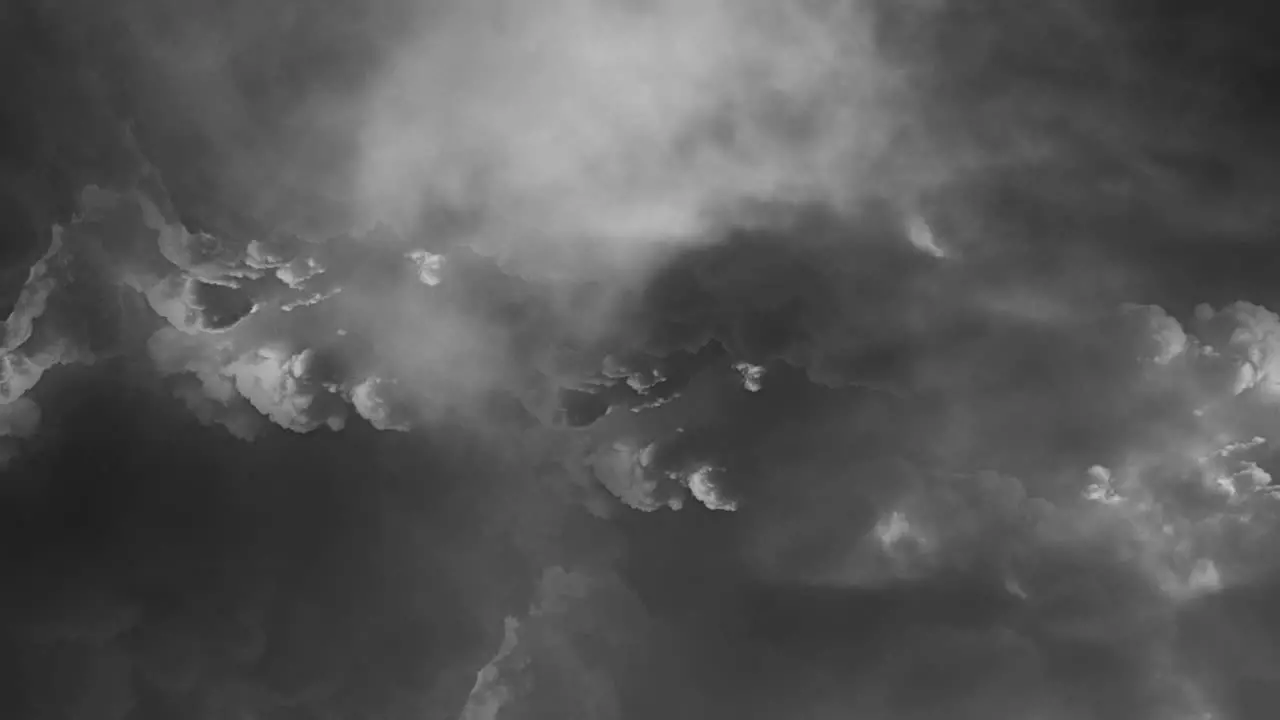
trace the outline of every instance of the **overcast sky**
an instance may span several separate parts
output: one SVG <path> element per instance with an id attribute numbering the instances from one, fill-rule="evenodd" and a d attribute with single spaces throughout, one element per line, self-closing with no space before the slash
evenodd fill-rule
<path id="1" fill-rule="evenodd" d="M 1280 488 L 1280 289 L 1280 181 L 1277 28 L 1260 4 L 1066 0 L 10 0 L 0 13 L 0 451 L 0 718 L 39 720 L 1268 720 L 1280 700 Z"/>

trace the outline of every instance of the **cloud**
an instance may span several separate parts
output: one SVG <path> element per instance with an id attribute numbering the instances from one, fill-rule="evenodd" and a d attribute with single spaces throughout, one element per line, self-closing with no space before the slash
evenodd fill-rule
<path id="1" fill-rule="evenodd" d="M 146 293 L 147 299 L 154 311 L 166 319 L 174 326 L 191 332 L 204 331 L 218 332 L 228 330 L 254 310 L 253 306 L 240 294 L 233 291 L 218 291 L 225 286 L 208 284 L 190 277 L 175 275 L 153 285 Z M 221 311 L 217 306 L 219 299 L 227 309 Z"/>
<path id="2" fill-rule="evenodd" d="M 664 498 L 660 492 L 660 476 L 656 477 L 648 468 L 652 461 L 655 446 L 651 445 L 638 449 L 620 442 L 607 449 L 602 449 L 589 461 L 596 477 L 606 488 L 625 504 L 637 510 L 652 511 L 667 506 L 678 509 L 681 501 L 675 497 Z"/>
<path id="3" fill-rule="evenodd" d="M 653 242 L 697 239 L 752 203 L 785 200 L 842 203 L 866 190 L 862 175 L 888 146 L 893 86 L 868 34 L 869 12 L 859 3 L 598 2 L 567 0 L 534 9 L 512 2 L 442 2 L 424 6 L 412 39 L 400 46 L 374 91 L 361 134 L 360 194 L 372 216 L 413 223 L 436 207 L 460 207 L 477 219 L 468 239 L 548 270 L 573 259 L 565 252 L 624 257 Z"/>
<path id="4" fill-rule="evenodd" d="M 20 398 L 14 401 L 0 406 L 0 436 L 5 437 L 28 438 L 34 434 L 39 425 L 40 417 L 40 408 L 35 402 L 27 398 Z"/>
<path id="5" fill-rule="evenodd" d="M 21 451 L 21 441 L 33 437 L 41 421 L 41 407 L 33 401 L 25 397 L 0 405 L 0 470 L 4 470 Z"/>
<path id="6" fill-rule="evenodd" d="M 314 416 L 310 413 L 318 402 L 316 388 L 308 387 L 308 378 L 315 356 L 311 350 L 293 354 L 279 347 L 267 347 L 242 356 L 231 364 L 228 369 L 233 377 L 237 390 L 258 410 L 282 427 L 299 432 L 306 432 L 324 424 L 337 431 L 344 423 L 342 410 L 338 410 Z"/>
<path id="7" fill-rule="evenodd" d="M 35 434 L 41 415 L 39 405 L 26 396 L 51 369 L 64 365 L 89 364 L 118 351 L 114 328 L 118 320 L 111 307 L 117 300 L 94 273 L 100 247 L 83 246 L 61 226 L 50 227 L 48 247 L 32 266 L 3 327 L 3 342 L 0 346 L 0 411 L 5 417 L 0 454 L 4 465 L 19 454 L 16 439 L 29 439 Z M 77 282 L 78 278 L 86 276 L 88 280 Z"/>
<path id="8" fill-rule="evenodd" d="M 770 677 L 761 691 L 802 705 L 901 717 L 947 710 L 982 717 L 1039 713 L 1049 717 L 1201 717 L 1224 713 L 1237 697 L 1177 639 L 1184 619 L 1270 580 L 1275 566 L 1264 547 L 1274 538 L 1277 497 L 1271 483 L 1274 403 L 1264 381 L 1240 384 L 1241 367 L 1265 366 L 1268 313 L 1253 306 L 1198 311 L 1186 327 L 1159 308 L 1128 306 L 1054 328 L 1013 323 L 986 344 L 994 380 L 988 385 L 967 356 L 950 355 L 955 375 L 909 374 L 897 396 L 872 390 L 816 391 L 804 375 L 780 365 L 759 393 L 745 392 L 732 368 L 721 365 L 719 385 L 692 379 L 660 361 L 652 376 L 668 378 L 635 394 L 631 412 L 613 412 L 594 422 L 605 463 L 595 469 L 611 492 L 643 510 L 660 507 L 681 485 L 661 485 L 662 469 L 680 467 L 684 458 L 709 458 L 725 470 L 716 483 L 732 491 L 739 508 L 727 531 L 680 529 L 669 543 L 650 550 L 653 534 L 633 530 L 632 563 L 675 563 L 671 554 L 693 553 L 669 572 L 710 578 L 675 604 L 706 604 L 733 618 L 715 576 L 727 564 L 784 598 L 822 593 L 849 598 L 838 612 L 851 613 L 855 598 L 909 597 L 913 608 L 889 620 L 884 641 L 837 630 L 836 609 L 814 621 L 868 653 L 859 670 L 833 670 L 857 651 L 803 647 L 782 653 L 795 666 Z M 857 678 L 855 694 L 829 687 L 808 696 L 797 676 L 836 672 Z M 676 652 L 710 652 L 717 642 L 697 639 L 697 613 L 671 618 L 695 647 Z M 980 676 L 950 690 L 944 678 L 972 664 L 973 653 L 988 658 Z M 962 606 L 993 615 L 992 627 L 950 619 Z M 1034 363 L 1018 385 L 994 379 L 1021 363 Z M 726 686 L 751 685 L 728 669 L 706 671 Z M 932 657 L 954 641 L 956 658 L 926 665 L 916 657 Z M 1075 653 L 1111 670 L 1068 669 Z M 889 661 L 877 650 L 902 646 L 920 648 Z M 610 451 L 613 434 L 646 438 Z M 911 357 L 928 367 L 928 345 Z M 778 652 L 766 644 L 740 652 Z M 674 376 L 680 389 L 663 388 Z M 1011 681 L 1025 692 L 1008 694 Z"/>
<path id="9" fill-rule="evenodd" d="M 1266 377 L 1274 316 L 1256 305 L 1198 310 L 1187 328 L 1159 308 L 1129 305 L 1102 315 L 1078 310 L 1053 320 L 992 313 L 969 266 L 915 252 L 899 238 L 831 248 L 818 239 L 786 247 L 770 236 L 691 251 L 656 276 L 654 292 L 621 309 L 640 320 L 620 333 L 575 335 L 557 315 L 563 288 L 546 286 L 462 249 L 444 254 L 426 283 L 416 258 L 382 237 L 263 242 L 198 263 L 202 279 L 164 256 L 159 237 L 196 237 L 145 223 L 147 202 L 133 191 L 94 198 L 66 232 L 118 251 L 85 274 L 149 296 L 132 323 L 150 327 L 146 358 L 200 422 L 223 425 L 241 439 L 261 439 L 272 424 L 299 433 L 342 427 L 351 408 L 378 430 L 410 430 L 437 401 L 478 409 L 486 392 L 506 393 L 534 408 L 547 442 L 531 442 L 563 467 L 560 483 L 598 519 L 619 517 L 582 485 L 595 483 L 630 509 L 681 507 L 690 497 L 711 510 L 735 510 L 743 531 L 724 559 L 753 584 L 878 593 L 955 578 L 978 578 L 1023 621 L 1007 645 L 982 630 L 960 642 L 966 652 L 1030 653 L 1049 663 L 1059 642 L 1094 644 L 1100 654 L 1119 652 L 1107 634 L 1123 627 L 1137 598 L 1165 614 L 1140 634 L 1125 667 L 1168 663 L 1173 676 L 1184 672 L 1169 629 L 1186 606 L 1251 584 L 1272 571 L 1262 547 L 1273 526 L 1263 410 L 1271 400 Z M 534 400 L 550 389 L 549 409 L 569 390 L 604 397 L 603 413 L 572 426 Z M 598 712 L 613 713 L 625 680 L 603 674 L 587 682 Z M 842 284 L 867 257 L 902 269 L 896 282 Z M 494 689 L 474 713 L 498 702 L 536 708 L 566 703 L 560 690 L 524 700 Z M 1059 682 L 1097 683 L 1090 677 L 1045 682 L 1024 707 L 1053 708 Z M 889 687 L 918 670 L 904 659 L 866 677 Z M 226 323 L 228 315 L 203 288 L 220 288 L 250 311 Z M 538 666 L 579 667 L 583 661 L 540 649 Z M 1165 682 L 1157 673 L 1131 669 L 1137 679 L 1119 695 Z M 671 305 L 675 289 L 704 299 L 686 314 Z M 514 298 L 525 314 L 506 324 L 497 322 Z M 50 307 L 58 307 L 71 284 L 49 290 Z M 148 228 L 156 245 L 128 240 Z M 449 357 L 481 361 L 464 368 L 444 362 Z M 1029 418 L 1027 410 L 1046 406 L 1058 412 Z M 305 702 L 286 689 L 276 703 Z M 930 628 L 915 642 L 943 642 Z M 432 345 L 453 336 L 463 343 L 454 348 Z M 974 708 L 1000 703 L 984 694 Z"/>
<path id="10" fill-rule="evenodd" d="M 544 712 L 572 712 L 600 718 L 616 718 L 624 716 L 618 684 L 610 671 L 625 663 L 623 653 L 642 644 L 640 638 L 650 620 L 640 604 L 618 577 L 598 568 L 585 567 L 568 569 L 557 566 L 544 570 L 527 613 L 523 618 L 507 617 L 503 643 L 493 660 L 478 672 L 476 684 L 458 720 L 491 720 L 507 716 L 525 717 Z"/>
<path id="11" fill-rule="evenodd" d="M 350 399 L 357 412 L 379 430 L 398 430 L 405 431 L 410 428 L 409 421 L 403 418 L 403 412 L 397 412 L 395 393 L 389 386 L 394 385 L 376 377 L 371 377 L 355 385 L 350 392 Z"/>
<path id="12" fill-rule="evenodd" d="M 717 473 L 717 469 L 709 466 L 701 466 L 690 472 L 683 480 L 685 484 L 696 499 L 709 509 L 714 510 L 733 511 L 737 509 L 738 505 L 736 501 L 727 497 L 714 478 Z"/>
<path id="13" fill-rule="evenodd" d="M 120 717 L 164 712 L 181 717 L 324 711 L 449 718 L 463 705 L 476 670 L 492 652 L 489 622 L 525 607 L 524 587 L 534 572 L 512 542 L 520 532 L 496 519 L 495 497 L 527 496 L 526 514 L 542 497 L 522 463 L 461 432 L 442 447 L 425 447 L 421 436 L 355 430 L 323 436 L 280 433 L 248 445 L 202 428 L 165 397 L 140 385 L 102 381 L 119 366 L 91 368 L 41 387 L 47 433 L 57 434 L 58 443 L 4 477 L 3 535 L 17 549 L 0 559 L 5 572 L 13 581 L 0 599 L 4 651 L 15 671 L 5 683 L 6 710 L 20 716 L 46 710 L 76 717 Z M 501 578 L 474 570 L 502 566 Z"/>
<path id="14" fill-rule="evenodd" d="M 19 399 L 36 384 L 47 370 L 56 365 L 91 358 L 88 350 L 79 348 L 78 338 L 65 336 L 58 327 L 60 319 L 64 324 L 70 318 L 51 316 L 46 318 L 51 296 L 65 283 L 69 258 L 63 252 L 62 228 L 56 226 L 52 230 L 49 249 L 32 267 L 14 307 L 5 323 L 3 354 L 0 358 L 4 378 L 0 380 L 0 396 L 7 404 Z"/>
<path id="15" fill-rule="evenodd" d="M 1252 638 L 1274 566 L 1273 434 L 1276 315 L 1248 302 L 1186 312 L 1163 301 L 1178 247 L 1130 236 L 1254 231 L 1271 215 L 1215 198 L 1176 165 L 1195 144 L 1132 103 L 1135 91 L 1172 116 L 1109 12 L 1058 2 L 1009 9 L 937 3 L 647 1 L 300 3 L 54 8 L 110 24 L 119 42 L 77 43 L 129 92 L 109 95 L 129 120 L 131 167 L 70 197 L 5 326 L 0 451 L 102 438 L 78 454 L 56 444 L 10 475 L 49 490 L 47 514 L 0 523 L 20 547 L 42 548 L 23 576 L 19 652 L 39 702 L 62 713 L 217 715 L 439 716 L 460 707 L 480 665 L 466 716 L 793 716 L 938 717 L 1157 718 L 1226 713 L 1243 689 L 1179 633 L 1184 623 Z M 1211 656 L 1266 664 L 1265 639 Z M 111 396 L 128 414 L 93 406 L 101 387 L 138 390 Z M 112 471 L 58 465 L 82 454 Z M 99 362 L 58 376 L 53 367 Z"/>
<path id="16" fill-rule="evenodd" d="M 28 286 L 12 317 L 5 363 L 10 398 L 20 397 L 53 365 L 90 358 L 79 319 L 96 311 L 91 303 L 106 301 L 121 305 L 117 325 L 96 328 L 107 349 L 151 333 L 149 352 L 162 374 L 175 377 L 175 392 L 207 422 L 227 423 L 239 437 L 256 436 L 260 424 L 246 415 L 244 403 L 278 425 L 304 433 L 325 425 L 340 426 L 345 403 L 356 402 L 362 414 L 381 426 L 405 428 L 428 400 L 439 408 L 462 407 L 501 383 L 500 329 L 459 309 L 466 293 L 432 299 L 425 295 L 442 282 L 438 274 L 423 282 L 420 251 L 399 252 L 380 239 L 331 238 L 322 242 L 288 238 L 237 244 L 206 233 L 194 233 L 165 215 L 169 200 L 154 176 L 149 191 L 139 188 L 111 191 L 91 186 L 81 194 L 79 211 L 66 227 L 55 227 L 49 252 L 33 269 Z M 384 397 L 400 375 L 413 389 L 395 398 Z M 152 315 L 121 299 L 134 293 L 144 299 Z M 423 346 L 426 329 L 445 345 Z M 469 357 L 465 366 L 444 358 Z M 374 342 L 387 352 L 372 356 Z M 429 263 L 437 274 L 442 266 L 438 259 Z M 312 371 L 316 358 L 324 368 Z"/>
<path id="17" fill-rule="evenodd" d="M 1180 324 L 1157 309 L 1145 310 L 1145 320 L 1134 325 L 1135 309 L 1126 307 L 1119 315 L 1123 326 L 1104 320 L 1093 332 L 1116 333 L 1112 342 L 1096 344 L 1075 333 L 1058 339 L 1057 363 L 1091 363 L 1079 386 L 1058 384 L 1072 381 L 1065 365 L 1047 365 L 1046 372 L 1010 393 L 1046 393 L 1034 403 L 1006 406 L 999 394 L 929 393 L 932 407 L 974 408 L 955 417 L 982 424 L 964 428 L 965 443 L 993 443 L 993 453 L 967 447 L 963 457 L 1003 465 L 1005 473 L 1023 466 L 1010 480 L 999 474 L 962 475 L 951 481 L 926 468 L 928 455 L 916 454 L 915 471 L 893 470 L 892 486 L 863 483 L 866 500 L 880 506 L 860 542 L 893 560 L 900 545 L 921 568 L 936 568 L 935 561 L 953 566 L 967 556 L 992 558 L 993 547 L 982 541 L 982 532 L 1017 533 L 1021 543 L 1085 542 L 1091 534 L 1120 533 L 1106 541 L 1149 556 L 1170 593 L 1187 592 L 1193 575 L 1219 574 L 1225 583 L 1224 559 L 1205 554 L 1241 532 L 1234 523 L 1250 524 L 1255 532 L 1268 532 L 1273 502 L 1266 448 L 1274 439 L 1263 418 L 1272 402 L 1258 365 L 1265 367 L 1268 338 L 1254 323 L 1269 314 L 1251 306 L 1216 314 L 1198 310 L 1197 323 L 1208 323 L 1200 335 L 1185 334 Z M 1008 411 L 1016 418 L 1028 407 L 1058 407 L 1056 416 L 1022 422 L 1038 425 L 1028 437 L 1039 463 L 1023 464 L 1022 448 L 994 441 Z M 1049 524 L 1077 534 L 1073 539 L 1051 532 L 1036 540 L 1041 531 L 1028 523 L 1037 503 L 1065 515 Z M 898 420 L 913 439 L 934 428 L 934 451 L 948 449 L 938 444 L 937 424 L 907 415 Z M 1075 407 L 1057 404 L 1059 389 L 1087 394 Z M 1075 432 L 1070 451 L 1053 442 L 1054 432 Z M 911 448 L 889 439 L 883 452 L 909 454 Z M 948 468 L 962 456 L 949 453 L 934 458 Z M 1213 330 L 1230 344 L 1209 346 Z M 1092 457 L 1097 467 L 1077 464 Z M 1077 412 L 1083 425 L 1073 431 Z M 941 429 L 948 433 L 945 411 Z"/>

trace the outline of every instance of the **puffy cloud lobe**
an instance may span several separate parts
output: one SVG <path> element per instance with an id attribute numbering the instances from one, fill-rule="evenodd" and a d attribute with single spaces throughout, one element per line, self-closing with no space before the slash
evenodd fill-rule
<path id="1" fill-rule="evenodd" d="M 202 421 L 223 423 L 236 435 L 245 439 L 255 436 L 258 423 L 244 413 L 250 408 L 283 428 L 300 433 L 309 432 L 324 426 L 337 430 L 343 427 L 346 413 L 344 400 L 330 384 L 312 374 L 317 355 L 312 349 L 294 353 L 282 345 L 266 345 L 249 349 L 237 348 L 234 343 L 213 338 L 189 338 L 172 329 L 161 329 L 150 340 L 150 350 L 159 370 L 166 374 L 192 373 L 200 385 L 179 384 L 178 392 Z M 366 411 L 371 408 L 369 396 L 359 396 Z"/>
<path id="2" fill-rule="evenodd" d="M 922 251 L 937 258 L 946 258 L 948 254 L 939 243 L 933 231 L 925 220 L 919 216 L 912 216 L 906 222 L 907 236 L 910 243 Z"/>
<path id="3" fill-rule="evenodd" d="M 375 377 L 358 382 L 350 391 L 350 399 L 357 412 L 379 430 L 394 430 L 407 431 L 410 427 L 410 422 L 402 408 L 395 407 L 398 403 L 391 388 L 394 384 Z"/>
<path id="4" fill-rule="evenodd" d="M 1235 395 L 1253 389 L 1272 395 L 1276 392 L 1277 352 L 1280 348 L 1280 317 L 1265 308 L 1246 302 L 1239 302 L 1217 311 L 1206 305 L 1196 306 L 1195 321 L 1204 353 L 1221 357 L 1236 367 L 1231 389 Z"/>
<path id="5" fill-rule="evenodd" d="M 734 365 L 734 369 L 743 375 L 743 385 L 748 391 L 757 392 L 762 388 L 762 379 L 766 372 L 764 367 L 743 362 Z"/>
<path id="6" fill-rule="evenodd" d="M 284 348 L 268 346 L 248 353 L 233 361 L 226 369 L 234 379 L 237 390 L 258 410 L 280 426 L 296 432 L 307 432 L 326 424 L 333 430 L 341 429 L 344 422 L 345 406 L 335 406 L 330 410 L 321 409 L 323 389 L 315 385 L 309 375 L 316 354 L 311 350 L 293 354 Z"/>
<path id="7" fill-rule="evenodd" d="M 441 281 L 439 276 L 444 260 L 444 256 L 422 250 L 415 250 L 410 252 L 405 256 L 417 266 L 419 280 L 424 284 L 430 286 L 438 285 Z"/>
<path id="8" fill-rule="evenodd" d="M 1139 342 L 1149 343 L 1139 353 L 1138 358 L 1165 366 L 1185 352 L 1188 346 L 1188 338 L 1180 323 L 1168 315 L 1161 307 L 1130 304 L 1122 307 L 1122 312 L 1126 318 L 1134 319 L 1136 326 L 1134 330 L 1135 336 L 1143 339 Z"/>
<path id="9" fill-rule="evenodd" d="M 683 482 L 695 498 L 710 510 L 733 511 L 738 509 L 738 503 L 727 496 L 715 478 L 720 469 L 705 465 L 688 472 L 683 479 Z"/>
<path id="10" fill-rule="evenodd" d="M 678 509 L 682 503 L 669 487 L 664 487 L 665 476 L 650 467 L 656 447 L 652 444 L 639 448 L 630 443 L 619 441 L 611 446 L 597 450 L 589 461 L 596 478 L 623 503 L 637 510 L 652 511 L 665 507 Z"/>

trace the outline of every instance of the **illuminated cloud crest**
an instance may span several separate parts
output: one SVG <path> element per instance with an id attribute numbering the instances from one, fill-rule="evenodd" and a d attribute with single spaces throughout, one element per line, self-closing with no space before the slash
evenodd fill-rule
<path id="1" fill-rule="evenodd" d="M 709 509 L 713 510 L 732 511 L 737 510 L 738 502 L 725 496 L 724 492 L 715 479 L 720 469 L 708 466 L 701 466 L 686 474 L 682 481 L 696 499 Z"/>
<path id="2" fill-rule="evenodd" d="M 672 494 L 670 488 L 663 488 L 663 476 L 650 468 L 656 448 L 653 444 L 641 448 L 637 448 L 624 442 L 617 442 L 612 447 L 599 449 L 590 461 L 595 476 L 608 490 L 629 507 L 647 512 L 666 507 L 678 510 L 682 503 L 679 497 Z"/>
<path id="3" fill-rule="evenodd" d="M 91 186 L 82 193 L 79 212 L 66 228 L 56 227 L 48 253 L 37 263 L 6 327 L 5 396 L 10 402 L 26 393 L 52 365 L 91 359 L 87 346 L 66 325 L 76 313 L 91 317 L 94 302 L 118 303 L 129 334 L 155 332 L 146 345 L 158 371 L 173 378 L 175 393 L 206 423 L 226 424 L 238 438 L 256 437 L 263 427 L 253 413 L 296 433 L 342 426 L 348 404 L 381 429 L 406 429 L 412 422 L 420 388 L 390 396 L 396 371 L 417 382 L 425 370 L 445 393 L 431 399 L 440 406 L 463 405 L 498 383 L 498 376 L 485 366 L 481 341 L 467 339 L 482 322 L 459 314 L 457 295 L 436 302 L 410 289 L 415 286 L 432 293 L 441 282 L 442 256 L 398 251 L 381 236 L 370 239 L 335 238 L 319 242 L 290 237 L 236 243 L 208 233 L 192 233 L 166 216 L 167 198 L 151 199 L 158 182 L 149 190 L 110 191 Z M 416 324 L 457 340 L 457 346 L 416 354 L 414 346 L 426 341 L 407 334 L 421 331 Z M 470 364 L 446 367 L 434 356 L 470 356 Z M 135 292 L 154 315 L 149 317 L 126 299 Z M 374 362 L 370 354 L 375 345 L 391 352 Z M 106 338 L 122 332 L 102 326 L 95 331 Z"/>

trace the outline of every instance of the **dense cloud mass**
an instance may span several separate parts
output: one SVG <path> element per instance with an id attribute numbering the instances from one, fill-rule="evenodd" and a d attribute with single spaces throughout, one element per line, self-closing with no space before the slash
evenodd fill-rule
<path id="1" fill-rule="evenodd" d="M 1212 12 L 1181 3 L 816 0 L 271 0 L 267 2 L 20 0 L 0 12 L 0 158 L 0 315 L 0 715 L 26 720 L 460 720 L 790 718 L 1045 720 L 1263 720 L 1280 701 L 1280 489 L 1280 327 L 1272 151 L 1280 150 L 1266 16 L 1231 2 Z"/>

